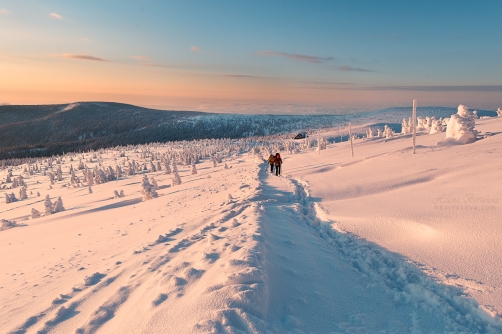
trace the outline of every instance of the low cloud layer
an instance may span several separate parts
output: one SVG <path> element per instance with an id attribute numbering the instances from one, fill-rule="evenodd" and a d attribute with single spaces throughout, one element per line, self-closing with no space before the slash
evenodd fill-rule
<path id="1" fill-rule="evenodd" d="M 460 86 L 438 85 L 430 85 L 426 86 L 373 86 L 369 87 L 359 88 L 361 90 L 369 90 L 392 91 L 413 91 L 436 92 L 502 92 L 502 85 L 464 85 Z"/>

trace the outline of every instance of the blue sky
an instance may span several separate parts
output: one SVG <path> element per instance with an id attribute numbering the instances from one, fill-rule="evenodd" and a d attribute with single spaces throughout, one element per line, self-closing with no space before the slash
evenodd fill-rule
<path id="1" fill-rule="evenodd" d="M 493 108 L 501 105 L 502 81 L 502 1 L 419 1 L 91 1 L 0 1 L 0 68 L 5 74 L 0 77 L 0 103 L 59 103 L 74 100 L 111 100 L 155 107 L 215 111 L 278 111 L 327 112 L 345 109 L 367 109 L 404 104 L 414 98 L 427 105 L 456 105 L 462 103 L 476 107 Z"/>

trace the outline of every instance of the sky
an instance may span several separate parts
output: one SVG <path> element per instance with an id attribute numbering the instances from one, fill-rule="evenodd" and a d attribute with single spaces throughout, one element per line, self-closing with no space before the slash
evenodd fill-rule
<path id="1" fill-rule="evenodd" d="M 454 106 L 464 104 L 471 108 L 495 109 L 502 106 L 502 1 L 358 1 L 261 1 L 200 0 L 184 1 L 128 1 L 0 0 L 0 104 L 41 104 L 83 101 L 114 101 L 161 109 L 246 113 L 337 113 L 409 105 L 416 98 L 419 106 Z"/>

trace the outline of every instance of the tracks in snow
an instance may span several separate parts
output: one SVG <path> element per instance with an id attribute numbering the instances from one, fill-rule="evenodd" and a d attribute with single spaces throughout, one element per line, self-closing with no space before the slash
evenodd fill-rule
<path id="1" fill-rule="evenodd" d="M 308 185 L 301 180 L 288 178 L 286 182 L 290 183 L 293 189 L 293 197 L 296 202 L 295 208 L 301 220 L 315 233 L 327 243 L 335 253 L 339 254 L 358 271 L 361 276 L 369 278 L 372 285 L 383 285 L 396 302 L 406 304 L 417 310 L 424 310 L 437 316 L 445 326 L 442 331 L 488 333 L 502 333 L 502 324 L 499 319 L 493 318 L 483 311 L 474 299 L 466 297 L 462 289 L 438 283 L 401 255 L 390 252 L 378 246 L 351 234 L 336 229 L 336 223 L 322 221 L 319 217 L 325 216 L 318 204 L 310 201 Z M 415 330 L 420 331 L 421 327 L 414 316 L 411 324 Z"/>

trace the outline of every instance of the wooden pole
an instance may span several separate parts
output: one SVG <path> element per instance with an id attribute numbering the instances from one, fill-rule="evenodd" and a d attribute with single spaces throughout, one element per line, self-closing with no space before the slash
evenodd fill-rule
<path id="1" fill-rule="evenodd" d="M 412 145 L 413 147 L 412 154 L 415 154 L 416 138 L 416 123 L 417 119 L 416 112 L 417 100 L 413 100 L 412 119 Z"/>
<path id="2" fill-rule="evenodd" d="M 349 134 L 350 140 L 351 152 L 352 158 L 354 155 L 353 146 L 353 142 L 351 128 L 351 124 L 349 121 Z"/>

